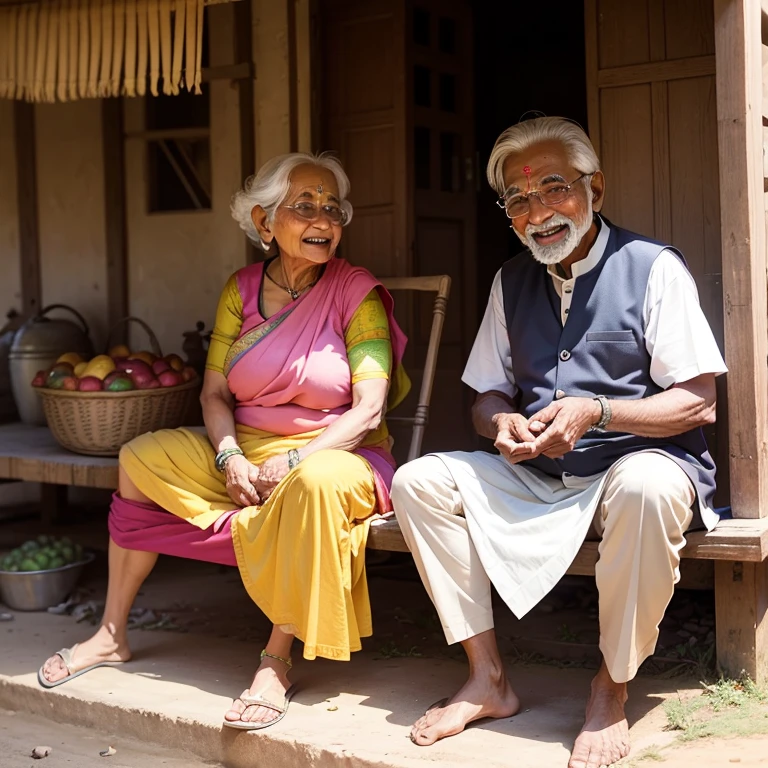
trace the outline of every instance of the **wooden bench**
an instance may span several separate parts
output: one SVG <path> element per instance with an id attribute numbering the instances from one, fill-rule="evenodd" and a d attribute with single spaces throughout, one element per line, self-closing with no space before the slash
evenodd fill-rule
<path id="1" fill-rule="evenodd" d="M 697 582 L 701 583 L 702 566 L 715 590 L 717 661 L 727 675 L 738 676 L 743 670 L 760 684 L 768 682 L 768 518 L 757 519 L 725 519 L 712 532 L 698 531 L 687 534 L 681 570 L 684 586 L 687 571 L 698 565 Z M 43 483 L 45 508 L 55 509 L 67 485 L 115 490 L 118 480 L 117 459 L 80 456 L 63 449 L 55 442 L 47 428 L 0 424 L 0 479 L 29 481 Z M 383 281 L 390 290 L 432 291 L 436 293 L 431 336 L 415 416 L 396 419 L 413 426 L 408 459 L 420 456 L 423 435 L 428 420 L 429 404 L 450 281 L 446 275 L 426 278 L 397 278 Z M 396 521 L 389 518 L 377 521 L 372 527 L 367 546 L 372 549 L 399 552 L 408 551 Z M 594 575 L 598 543 L 589 541 L 583 544 L 568 573 L 574 575 Z"/>

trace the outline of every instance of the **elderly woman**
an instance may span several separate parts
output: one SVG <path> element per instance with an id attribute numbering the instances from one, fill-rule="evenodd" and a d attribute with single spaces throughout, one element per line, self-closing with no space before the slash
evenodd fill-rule
<path id="1" fill-rule="evenodd" d="M 266 261 L 240 269 L 228 281 L 219 302 L 201 397 L 207 435 L 184 428 L 145 434 L 125 445 L 120 454 L 119 487 L 110 511 L 109 585 L 102 624 L 91 639 L 53 655 L 37 675 L 44 688 L 59 685 L 93 668 L 130 660 L 126 623 L 133 600 L 161 553 L 238 566 L 246 591 L 274 625 L 252 683 L 225 714 L 224 725 L 245 729 L 264 728 L 284 717 L 292 690 L 288 679 L 294 636 L 304 642 L 303 657 L 348 660 L 372 631 L 364 558 L 365 543 L 372 515 L 390 509 L 389 488 L 395 467 L 383 414 L 407 392 L 408 380 L 400 366 L 405 338 L 393 319 L 391 297 L 368 271 L 335 257 L 344 226 L 352 217 L 348 178 L 335 158 L 294 153 L 270 160 L 233 199 L 232 214 L 246 233 L 268 253 Z"/>

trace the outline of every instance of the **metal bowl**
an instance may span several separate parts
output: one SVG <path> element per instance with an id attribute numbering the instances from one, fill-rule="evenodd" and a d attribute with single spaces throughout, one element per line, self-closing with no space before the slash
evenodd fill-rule
<path id="1" fill-rule="evenodd" d="M 62 602 L 75 587 L 85 567 L 95 559 L 95 554 L 85 552 L 84 559 L 80 562 L 63 566 L 59 568 L 39 571 L 15 572 L 0 570 L 0 599 L 11 609 L 22 611 L 43 611 Z"/>

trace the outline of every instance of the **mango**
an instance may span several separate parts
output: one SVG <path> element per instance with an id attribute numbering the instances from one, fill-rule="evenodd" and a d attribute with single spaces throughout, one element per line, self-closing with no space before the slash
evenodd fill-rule
<path id="1" fill-rule="evenodd" d="M 165 360 L 172 369 L 178 372 L 183 371 L 184 367 L 184 362 L 180 356 L 176 354 L 170 354 L 165 356 Z"/>
<path id="2" fill-rule="evenodd" d="M 80 363 L 85 362 L 84 358 L 78 353 L 70 352 L 61 355 L 57 360 L 56 363 L 68 363 L 74 367 L 75 366 Z"/>
<path id="3" fill-rule="evenodd" d="M 119 344 L 114 346 L 109 349 L 108 355 L 113 358 L 127 358 L 131 355 L 131 351 L 127 346 L 123 344 Z"/>
<path id="4" fill-rule="evenodd" d="M 135 385 L 128 376 L 121 375 L 112 379 L 105 387 L 105 391 L 115 392 L 130 391 L 135 389 Z"/>
<path id="5" fill-rule="evenodd" d="M 84 372 L 87 367 L 88 363 L 84 361 L 75 365 L 74 370 L 74 374 L 79 378 L 83 376 Z"/>
<path id="6" fill-rule="evenodd" d="M 111 357 L 104 355 L 98 355 L 91 360 L 83 372 L 83 377 L 88 376 L 93 376 L 102 380 L 110 373 L 115 370 L 115 364 Z"/>

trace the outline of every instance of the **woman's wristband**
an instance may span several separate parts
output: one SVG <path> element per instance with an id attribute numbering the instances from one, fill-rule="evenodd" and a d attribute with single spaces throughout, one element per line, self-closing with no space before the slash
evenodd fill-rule
<path id="1" fill-rule="evenodd" d="M 232 456 L 239 455 L 243 456 L 244 454 L 243 450 L 237 446 L 219 451 L 216 455 L 214 461 L 216 469 L 220 472 L 224 471 L 226 463 Z"/>

